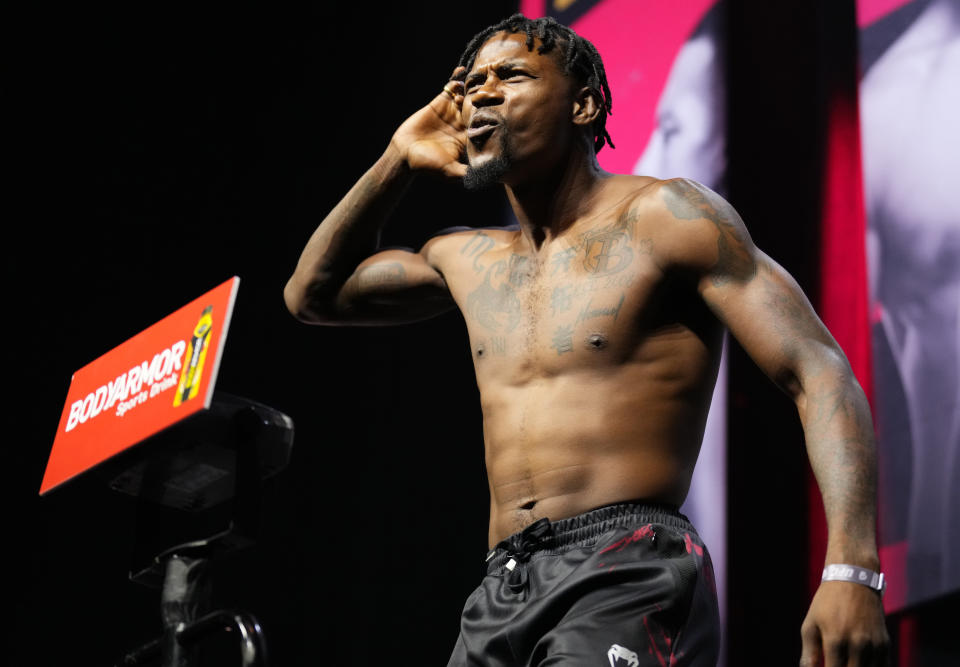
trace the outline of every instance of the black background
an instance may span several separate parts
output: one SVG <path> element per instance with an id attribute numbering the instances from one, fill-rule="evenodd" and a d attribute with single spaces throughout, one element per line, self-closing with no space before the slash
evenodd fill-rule
<path id="1" fill-rule="evenodd" d="M 515 2 L 452 3 L 435 1 L 372 6 L 365 3 L 187 5 L 133 3 L 15 11 L 5 23 L 8 172 L 4 256 L 7 353 L 14 365 L 5 385 L 8 508 L 6 577 L 18 618 L 10 638 L 13 665 L 106 665 L 160 632 L 158 593 L 127 581 L 138 517 L 134 503 L 96 484 L 74 484 L 41 498 L 36 496 L 72 372 L 230 276 L 242 277 L 218 388 L 266 403 L 290 415 L 297 425 L 293 462 L 266 487 L 266 526 L 258 547 L 219 564 L 214 593 L 217 604 L 253 610 L 266 628 L 274 665 L 444 664 L 456 637 L 459 609 L 483 570 L 487 509 L 479 404 L 461 318 L 453 313 L 425 323 L 390 329 L 312 328 L 295 322 L 282 305 L 281 290 L 310 231 L 384 148 L 395 126 L 440 89 L 470 36 L 513 11 Z M 815 293 L 821 126 L 831 76 L 855 76 L 850 54 L 855 34 L 851 3 L 730 1 L 730 194 L 759 245 L 794 274 L 812 297 Z M 730 417 L 730 664 L 790 664 L 799 656 L 799 626 L 807 605 L 804 457 L 795 409 L 733 346 Z M 385 243 L 417 246 L 438 228 L 503 220 L 502 194 L 466 195 L 459 186 L 423 179 L 415 183 L 386 233 Z M 784 573 L 775 586 L 756 577 L 757 562 L 774 563 Z"/>
<path id="2" fill-rule="evenodd" d="M 445 662 L 456 638 L 459 608 L 480 576 L 486 548 L 486 497 L 478 397 L 461 317 L 455 312 L 426 323 L 391 329 L 314 328 L 299 324 L 285 310 L 281 291 L 311 230 L 385 147 L 395 126 L 440 90 L 471 35 L 513 11 L 512 2 L 490 2 L 439 10 L 442 3 L 410 3 L 390 9 L 357 2 L 286 8 L 274 5 L 98 5 L 55 16 L 23 16 L 14 76 L 18 87 L 17 172 L 8 184 L 19 203 L 5 259 L 8 298 L 15 302 L 10 353 L 23 383 L 13 391 L 15 437 L 7 441 L 18 517 L 12 537 L 20 553 L 12 581 L 17 600 L 16 665 L 105 665 L 159 633 L 159 593 L 128 582 L 138 510 L 130 500 L 93 484 L 69 485 L 41 499 L 36 494 L 72 372 L 233 274 L 242 279 L 217 388 L 271 405 L 292 417 L 297 427 L 292 464 L 265 491 L 267 523 L 259 547 L 218 564 L 214 593 L 218 606 L 249 609 L 262 620 L 275 664 L 374 664 L 385 656 L 415 656 L 421 665 Z M 466 196 L 460 185 L 422 179 L 413 186 L 384 242 L 418 247 L 434 230 L 504 216 L 503 194 Z"/>

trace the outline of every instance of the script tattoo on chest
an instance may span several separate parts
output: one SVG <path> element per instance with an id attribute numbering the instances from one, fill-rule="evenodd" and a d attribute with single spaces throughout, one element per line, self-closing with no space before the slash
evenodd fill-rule
<path id="1" fill-rule="evenodd" d="M 614 307 L 593 307 L 593 298 L 589 299 L 585 305 L 581 308 L 576 321 L 576 325 L 584 321 L 600 317 L 612 316 L 612 321 L 616 321 L 625 299 L 625 294 L 621 294 L 619 300 Z"/>
<path id="2" fill-rule="evenodd" d="M 636 239 L 636 223 L 640 216 L 630 209 L 604 225 L 590 229 L 576 237 L 572 245 L 557 251 L 545 262 L 542 271 L 531 258 L 515 253 L 504 259 L 486 262 L 480 258 L 496 258 L 494 238 L 482 232 L 471 235 L 460 248 L 459 255 L 469 259 L 472 270 L 481 277 L 480 283 L 466 295 L 464 306 L 465 315 L 490 334 L 510 334 L 523 322 L 528 322 L 528 340 L 535 339 L 537 312 L 548 305 L 552 316 L 557 317 L 572 310 L 575 316 L 572 322 L 559 327 L 555 333 L 552 346 L 560 355 L 573 350 L 574 329 L 584 321 L 605 317 L 617 320 L 629 290 L 637 278 L 637 272 L 631 268 L 639 256 L 652 254 L 653 241 L 648 238 Z M 543 281 L 548 274 L 563 281 L 552 285 L 534 281 Z M 494 351 L 488 340 L 483 346 L 483 354 L 489 355 Z"/>
<path id="3" fill-rule="evenodd" d="M 551 260 L 552 268 L 551 276 L 555 276 L 559 273 L 569 273 L 572 261 L 578 251 L 578 247 L 571 247 L 555 254 Z"/>
<path id="4" fill-rule="evenodd" d="M 486 356 L 505 356 L 507 349 L 506 336 L 492 336 L 482 340 L 477 344 L 476 349 L 477 357 L 482 358 Z"/>
<path id="5" fill-rule="evenodd" d="M 555 316 L 569 309 L 572 305 L 573 301 L 573 297 L 571 293 L 571 289 L 569 285 L 561 285 L 554 288 L 551 297 L 551 304 L 552 314 Z"/>
<path id="6" fill-rule="evenodd" d="M 495 246 L 495 241 L 488 235 L 481 231 L 470 237 L 460 250 L 460 255 L 469 257 L 473 259 L 472 268 L 477 273 L 483 272 L 484 266 L 479 263 L 480 257 Z"/>
<path id="7" fill-rule="evenodd" d="M 573 325 L 560 325 L 556 329 L 552 339 L 551 347 L 557 350 L 558 356 L 573 350 Z"/>

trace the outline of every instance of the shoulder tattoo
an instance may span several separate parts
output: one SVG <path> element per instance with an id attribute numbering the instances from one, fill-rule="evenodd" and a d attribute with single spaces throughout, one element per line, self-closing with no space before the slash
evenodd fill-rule
<path id="1" fill-rule="evenodd" d="M 697 220 L 704 219 L 712 222 L 718 232 L 718 255 L 716 263 L 711 269 L 714 284 L 720 286 L 730 281 L 747 282 L 755 276 L 757 270 L 756 263 L 748 248 L 748 236 L 739 215 L 731 205 L 714 193 L 687 180 L 677 179 L 666 182 L 662 190 L 664 203 L 674 218 L 681 220 Z"/>

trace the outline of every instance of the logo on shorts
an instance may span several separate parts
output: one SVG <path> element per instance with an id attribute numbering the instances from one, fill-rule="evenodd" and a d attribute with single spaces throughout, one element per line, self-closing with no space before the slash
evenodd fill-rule
<path id="1" fill-rule="evenodd" d="M 639 658 L 636 653 L 626 648 L 616 644 L 613 644 L 608 651 L 607 654 L 611 667 L 616 667 L 617 662 L 621 659 L 625 660 L 630 667 L 637 667 L 639 664 Z"/>

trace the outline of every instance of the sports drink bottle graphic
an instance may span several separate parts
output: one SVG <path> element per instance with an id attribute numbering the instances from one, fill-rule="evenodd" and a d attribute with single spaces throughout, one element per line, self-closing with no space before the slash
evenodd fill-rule
<path id="1" fill-rule="evenodd" d="M 173 407 L 178 406 L 182 403 L 195 397 L 198 392 L 212 326 L 212 305 L 208 305 L 203 311 L 199 320 L 193 331 L 193 335 L 187 347 L 185 358 L 188 359 L 181 372 L 177 389 L 174 398 Z"/>

